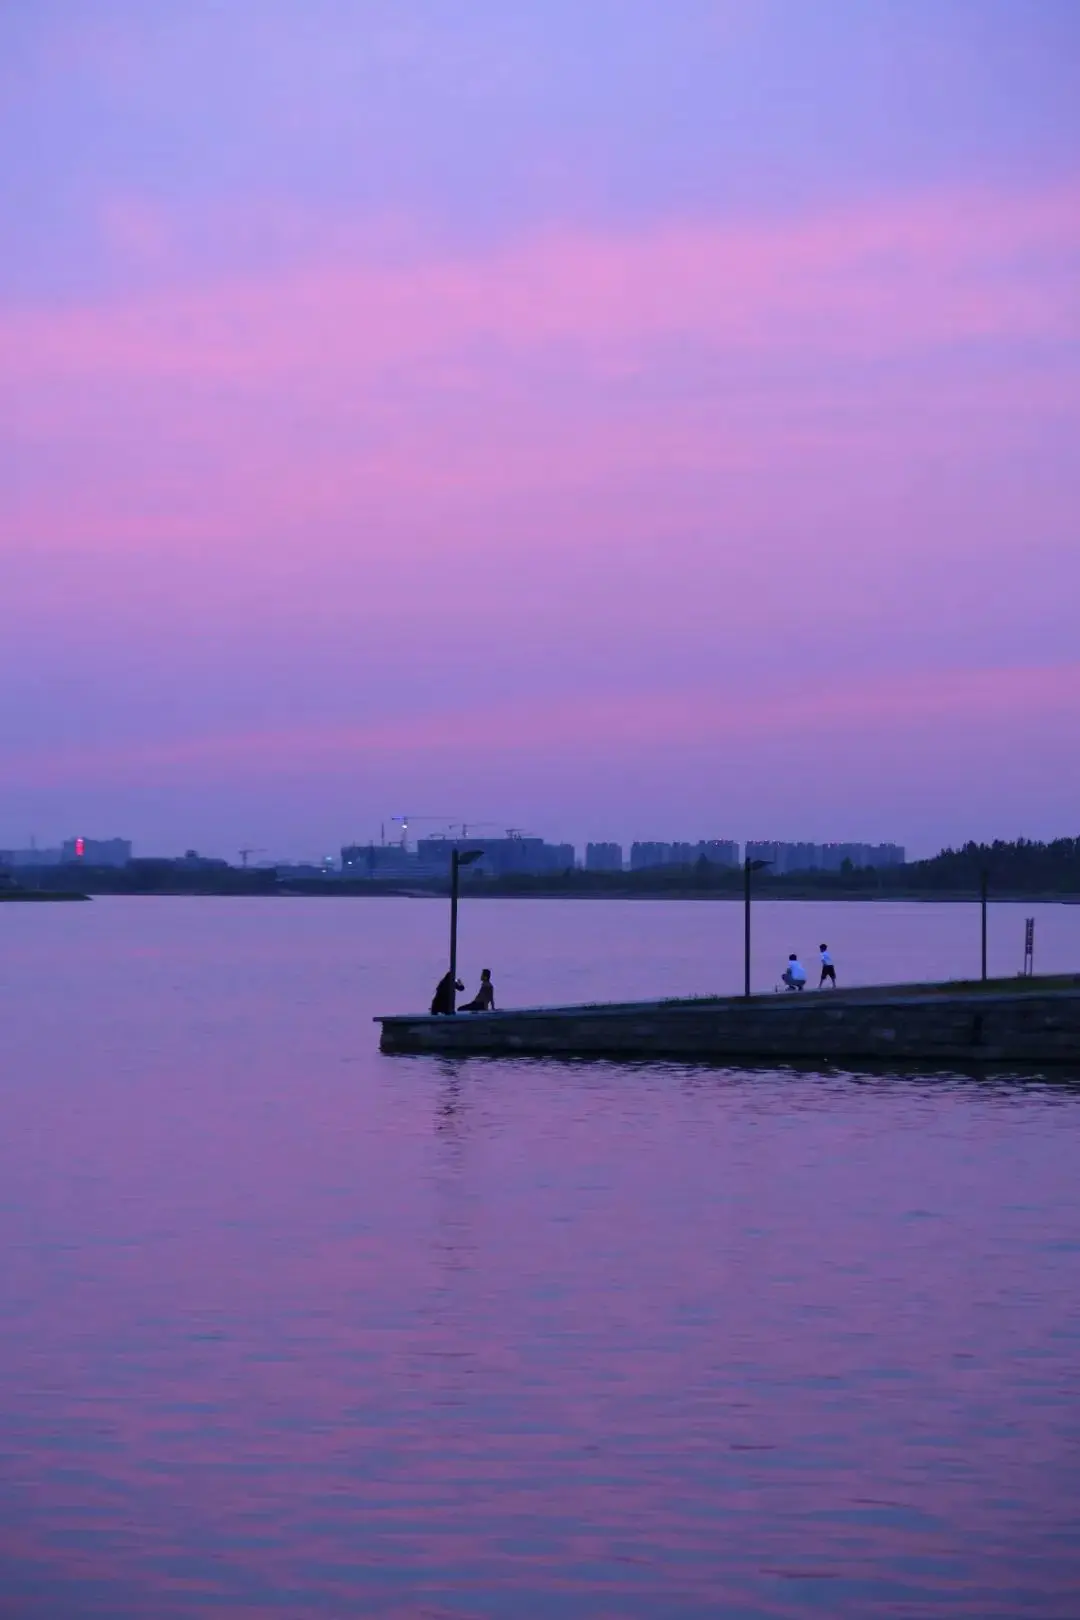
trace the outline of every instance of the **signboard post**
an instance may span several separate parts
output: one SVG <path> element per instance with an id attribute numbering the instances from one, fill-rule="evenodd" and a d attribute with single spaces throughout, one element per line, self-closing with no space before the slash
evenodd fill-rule
<path id="1" fill-rule="evenodd" d="M 1033 951 L 1035 918 L 1027 918 L 1025 925 L 1025 938 L 1023 976 L 1028 977 L 1033 976 Z"/>

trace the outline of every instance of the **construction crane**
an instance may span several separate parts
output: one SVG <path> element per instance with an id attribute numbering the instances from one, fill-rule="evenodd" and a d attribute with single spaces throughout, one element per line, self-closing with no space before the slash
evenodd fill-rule
<path id="1" fill-rule="evenodd" d="M 449 824 L 449 830 L 453 833 L 459 833 L 462 840 L 467 840 L 471 832 L 475 833 L 479 829 L 496 827 L 498 823 L 491 821 L 472 821 L 467 823 L 463 822 L 454 822 Z"/>
<path id="2" fill-rule="evenodd" d="M 449 818 L 442 816 L 417 816 L 405 814 L 392 816 L 390 821 L 400 823 L 402 829 L 400 845 L 403 850 L 407 848 L 407 838 L 409 826 L 415 822 L 437 822 L 445 825 L 449 825 Z"/>
<path id="3" fill-rule="evenodd" d="M 245 870 L 248 866 L 248 862 L 250 855 L 257 853 L 265 853 L 265 847 L 252 847 L 241 848 L 238 853 L 240 854 L 242 866 Z"/>

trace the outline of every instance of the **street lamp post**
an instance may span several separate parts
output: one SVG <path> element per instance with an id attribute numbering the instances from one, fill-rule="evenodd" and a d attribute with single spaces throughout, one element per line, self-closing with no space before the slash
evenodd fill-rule
<path id="1" fill-rule="evenodd" d="M 459 886 L 459 874 L 461 867 L 472 864 L 484 854 L 483 850 L 475 849 L 461 851 L 455 846 L 451 853 L 451 873 L 450 950 L 450 977 L 452 987 L 457 983 L 457 941 Z M 457 993 L 451 988 L 451 998 Z"/>
<path id="2" fill-rule="evenodd" d="M 744 862 L 744 997 L 749 999 L 751 995 L 751 874 L 774 863 L 761 859 L 751 859 L 747 857 Z"/>
<path id="3" fill-rule="evenodd" d="M 988 976 L 987 969 L 987 917 L 988 871 L 984 867 L 980 874 L 981 941 L 981 978 L 985 982 Z"/>

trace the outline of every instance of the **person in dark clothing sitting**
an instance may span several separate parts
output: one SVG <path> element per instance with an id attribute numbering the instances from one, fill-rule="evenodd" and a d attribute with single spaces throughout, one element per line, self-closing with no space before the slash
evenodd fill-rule
<path id="1" fill-rule="evenodd" d="M 463 1005 L 459 1010 L 464 1012 L 494 1011 L 494 991 L 490 969 L 484 968 L 481 973 L 481 979 L 478 993 L 472 1001 Z"/>
<path id="2" fill-rule="evenodd" d="M 455 992 L 464 991 L 464 985 L 449 970 L 438 982 L 429 1012 L 433 1015 L 452 1015 L 455 1011 Z"/>

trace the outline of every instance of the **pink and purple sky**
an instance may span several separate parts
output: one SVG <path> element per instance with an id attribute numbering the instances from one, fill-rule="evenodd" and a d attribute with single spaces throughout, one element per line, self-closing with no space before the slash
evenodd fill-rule
<path id="1" fill-rule="evenodd" d="M 395 812 L 499 822 L 566 839 L 705 836 L 898 839 L 919 854 L 965 837 L 1073 834 L 1080 830 L 1080 14 L 1073 0 L 424 0 L 39 0 L 0 11 L 0 540 L 3 552 L 0 845 L 123 833 L 143 851 L 318 853 L 373 834 Z"/>

